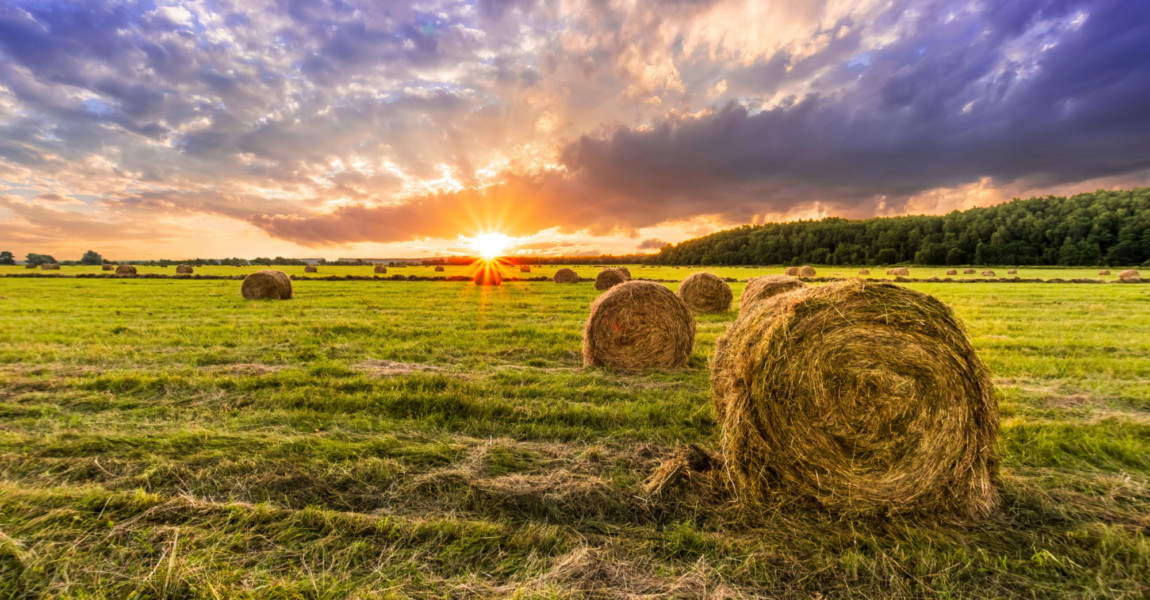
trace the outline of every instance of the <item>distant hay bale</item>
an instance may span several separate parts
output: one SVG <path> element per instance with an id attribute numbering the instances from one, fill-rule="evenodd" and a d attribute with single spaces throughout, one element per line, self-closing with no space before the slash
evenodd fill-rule
<path id="1" fill-rule="evenodd" d="M 625 276 L 626 280 L 630 280 L 632 276 L 628 268 L 624 266 L 620 266 L 615 268 Z"/>
<path id="2" fill-rule="evenodd" d="M 590 314 L 585 326 L 582 352 L 585 366 L 606 366 L 621 372 L 631 373 L 660 368 L 678 368 L 686 366 L 693 347 L 695 332 L 695 321 L 690 309 L 677 295 L 661 284 L 647 281 L 629 281 L 616 285 L 603 294 L 592 304 Z"/>
<path id="3" fill-rule="evenodd" d="M 554 276 L 553 279 L 555 283 L 578 283 L 580 278 L 576 272 L 569 268 L 562 268 L 557 271 Z"/>
<path id="4" fill-rule="evenodd" d="M 627 281 L 625 275 L 616 269 L 610 268 L 605 268 L 597 274 L 594 285 L 596 290 L 604 291 Z"/>
<path id="5" fill-rule="evenodd" d="M 1099 275 L 1109 275 L 1111 274 L 1110 270 L 1100 270 L 1098 274 Z"/>
<path id="6" fill-rule="evenodd" d="M 136 267 L 131 265 L 117 265 L 115 272 L 116 275 L 136 275 L 137 271 Z"/>
<path id="7" fill-rule="evenodd" d="M 308 265 L 304 267 L 304 272 L 307 273 L 316 273 L 319 271 L 318 270 L 317 266 L 313 265 Z"/>
<path id="8" fill-rule="evenodd" d="M 1007 272 L 1007 274 L 1018 274 L 1018 273 L 1017 269 L 1009 269 Z"/>
<path id="9" fill-rule="evenodd" d="M 887 275 L 898 276 L 909 276 L 909 269 L 906 267 L 901 267 L 897 268 L 894 268 L 887 271 Z"/>
<path id="10" fill-rule="evenodd" d="M 444 272 L 445 270 L 444 266 L 440 265 L 436 265 L 434 269 L 435 272 Z"/>
<path id="11" fill-rule="evenodd" d="M 529 273 L 531 272 L 531 268 L 529 266 L 523 265 L 524 266 L 520 266 L 519 271 L 525 273 Z"/>
<path id="12" fill-rule="evenodd" d="M 803 277 L 813 277 L 816 275 L 816 271 L 813 267 L 807 266 L 801 266 L 798 271 L 798 276 Z"/>
<path id="13" fill-rule="evenodd" d="M 292 284 L 290 278 L 283 272 L 276 270 L 263 270 L 247 275 L 241 284 L 241 292 L 243 297 L 250 300 L 259 299 L 284 300 L 293 298 Z"/>
<path id="14" fill-rule="evenodd" d="M 26 263 L 25 266 L 26 269 L 33 269 L 37 268 L 38 265 L 31 263 Z"/>
<path id="15" fill-rule="evenodd" d="M 713 274 L 704 272 L 696 272 L 684 278 L 679 287 L 678 294 L 694 313 L 719 313 L 728 311 L 734 296 L 729 285 L 721 278 Z"/>
<path id="16" fill-rule="evenodd" d="M 192 274 L 194 270 L 192 266 L 188 265 L 178 265 L 176 269 L 176 275 L 188 275 Z"/>
<path id="17" fill-rule="evenodd" d="M 60 265 L 57 263 L 43 263 L 39 266 L 41 270 L 60 270 Z"/>
<path id="18" fill-rule="evenodd" d="M 965 269 L 963 273 L 966 274 L 975 274 L 977 270 L 973 269 Z"/>
<path id="19" fill-rule="evenodd" d="M 870 273 L 871 272 L 867 269 L 860 269 L 858 272 L 859 275 L 869 275 Z"/>
<path id="20" fill-rule="evenodd" d="M 986 514 L 996 503 L 997 460 L 994 455 L 997 427 L 995 396 L 990 376 L 951 310 L 935 298 L 897 285 L 855 279 L 791 291 L 755 305 L 737 320 L 718 341 L 711 369 L 712 388 L 726 470 L 743 496 L 765 500 L 793 495 L 813 501 L 828 511 L 847 514 L 950 513 L 974 517 Z"/>
<path id="21" fill-rule="evenodd" d="M 950 269 L 946 271 L 946 275 L 950 276 L 951 275 L 956 275 L 958 274 L 957 270 L 953 269 Z"/>
<path id="22" fill-rule="evenodd" d="M 799 276 L 799 267 L 787 267 L 784 272 L 785 275 L 795 277 Z"/>
<path id="23" fill-rule="evenodd" d="M 980 275 L 986 277 L 994 277 L 996 273 L 992 270 L 987 269 L 989 270 L 983 270 Z"/>
<path id="24" fill-rule="evenodd" d="M 381 265 L 376 265 L 374 268 L 374 273 L 379 274 L 385 274 L 387 273 L 387 269 L 385 266 Z"/>
<path id="25" fill-rule="evenodd" d="M 494 263 L 485 263 L 480 268 L 473 276 L 472 280 L 475 285 L 486 286 L 499 286 L 502 282 L 502 274 L 497 266 L 494 266 Z"/>
<path id="26" fill-rule="evenodd" d="M 1137 280 L 1141 279 L 1139 271 L 1135 270 L 1124 270 L 1119 273 L 1119 279 L 1126 280 Z"/>
<path id="27" fill-rule="evenodd" d="M 101 268 L 102 268 L 102 271 L 112 271 L 114 270 L 114 266 L 110 264 L 103 264 Z"/>
<path id="28" fill-rule="evenodd" d="M 749 279 L 740 297 L 739 313 L 743 314 L 749 311 L 753 305 L 778 295 L 798 288 L 805 287 L 805 283 L 793 277 L 785 275 L 768 275 Z"/>

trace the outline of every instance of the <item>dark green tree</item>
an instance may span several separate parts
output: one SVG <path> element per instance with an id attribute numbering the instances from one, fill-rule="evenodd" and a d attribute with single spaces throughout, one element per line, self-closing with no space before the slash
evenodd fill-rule
<path id="1" fill-rule="evenodd" d="M 11 265 L 15 264 L 15 258 L 12 252 L 8 251 L 0 251 L 0 264 L 7 265 Z"/>
<path id="2" fill-rule="evenodd" d="M 103 257 L 98 253 L 92 250 L 87 250 L 80 259 L 80 263 L 84 265 L 98 265 L 103 264 Z"/>

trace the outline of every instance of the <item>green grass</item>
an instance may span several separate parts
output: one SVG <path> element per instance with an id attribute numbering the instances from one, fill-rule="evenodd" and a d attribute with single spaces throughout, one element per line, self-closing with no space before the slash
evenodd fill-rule
<path id="1" fill-rule="evenodd" d="M 497 289 L 442 282 L 297 281 L 292 302 L 244 302 L 236 281 L 43 279 L 0 278 L 0 575 L 0 598 L 281 598 L 721 596 L 824 597 L 1146 597 L 1150 587 L 1150 286 L 910 283 L 954 306 L 1001 388 L 1003 509 L 976 526 L 903 519 L 846 522 L 797 508 L 764 513 L 688 495 L 645 498 L 640 485 L 680 444 L 718 445 L 706 367 L 715 339 L 736 314 L 702 316 L 688 370 L 629 378 L 580 366 L 581 326 L 596 292 L 590 285 L 511 282 Z M 639 269 L 646 276 L 676 280 L 693 269 Z M 718 268 L 706 270 L 741 279 L 758 271 Z M 200 271 L 246 272 L 230 266 Z"/>

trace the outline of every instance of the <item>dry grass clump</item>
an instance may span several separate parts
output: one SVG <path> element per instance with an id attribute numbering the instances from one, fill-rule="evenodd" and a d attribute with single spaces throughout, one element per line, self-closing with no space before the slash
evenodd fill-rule
<path id="1" fill-rule="evenodd" d="M 524 266 L 520 266 L 519 271 L 523 273 L 529 273 L 531 272 L 531 268 L 529 266 L 523 265 Z"/>
<path id="2" fill-rule="evenodd" d="M 103 264 L 101 268 L 102 271 L 112 271 L 114 270 L 114 266 L 110 264 Z"/>
<path id="3" fill-rule="evenodd" d="M 136 267 L 131 265 L 118 265 L 115 270 L 115 275 L 136 275 L 137 271 Z"/>
<path id="4" fill-rule="evenodd" d="M 626 280 L 630 280 L 632 277 L 631 273 L 627 267 L 623 266 L 619 266 L 614 268 L 623 274 Z"/>
<path id="5" fill-rule="evenodd" d="M 603 268 L 597 275 L 595 281 L 595 289 L 600 291 L 607 290 L 615 286 L 627 281 L 626 276 L 618 270 L 613 268 Z"/>
<path id="6" fill-rule="evenodd" d="M 867 269 L 860 269 L 858 272 L 859 275 L 869 275 L 870 273 L 871 272 Z"/>
<path id="7" fill-rule="evenodd" d="M 290 278 L 283 272 L 276 270 L 263 270 L 247 275 L 243 281 L 241 287 L 242 296 L 246 299 L 265 299 L 284 300 L 293 298 L 292 284 Z"/>
<path id="8" fill-rule="evenodd" d="M 1109 275 L 1111 274 L 1110 270 L 1100 270 L 1098 273 L 1098 275 Z"/>
<path id="9" fill-rule="evenodd" d="M 801 266 L 798 271 L 798 276 L 803 277 L 813 277 L 816 275 L 816 271 L 813 267 L 807 266 Z"/>
<path id="10" fill-rule="evenodd" d="M 956 275 L 958 274 L 957 270 L 953 269 L 950 269 L 946 271 L 946 275 L 950 276 L 951 275 Z"/>
<path id="11" fill-rule="evenodd" d="M 473 276 L 473 282 L 475 285 L 488 286 L 497 286 L 501 285 L 503 277 L 498 267 L 492 262 L 485 262 Z"/>
<path id="12" fill-rule="evenodd" d="M 963 274 L 975 274 L 976 272 L 976 270 L 971 268 L 969 269 L 965 269 L 963 272 Z"/>
<path id="13" fill-rule="evenodd" d="M 434 269 L 435 272 L 444 272 L 445 270 L 444 266 L 440 265 L 436 265 Z"/>
<path id="14" fill-rule="evenodd" d="M 192 266 L 182 264 L 177 266 L 176 271 L 176 275 L 188 275 L 192 274 L 194 270 Z"/>
<path id="15" fill-rule="evenodd" d="M 795 277 L 799 276 L 799 267 L 787 267 L 784 272 L 785 275 Z"/>
<path id="16" fill-rule="evenodd" d="M 998 429 L 994 391 L 990 377 L 951 310 L 933 297 L 892 284 L 871 283 L 856 279 L 792 291 L 756 305 L 719 339 L 711 369 L 713 397 L 721 428 L 721 444 L 726 468 L 742 496 L 763 499 L 789 494 L 812 500 L 827 510 L 845 514 L 939 513 L 975 517 L 988 513 L 996 503 L 997 460 L 993 452 Z"/>
<path id="17" fill-rule="evenodd" d="M 740 297 L 740 304 L 739 308 L 740 314 L 746 313 L 753 305 L 759 302 L 798 288 L 805 287 L 805 283 L 793 277 L 785 275 L 768 275 L 749 279 Z"/>
<path id="18" fill-rule="evenodd" d="M 1135 270 L 1124 270 L 1119 273 L 1119 278 L 1125 280 L 1133 280 L 1140 279 L 1140 275 L 1139 271 Z"/>
<path id="19" fill-rule="evenodd" d="M 887 275 L 898 276 L 909 276 L 909 269 L 906 267 L 900 267 L 887 270 Z"/>
<path id="20" fill-rule="evenodd" d="M 1018 274 L 1018 273 L 1017 269 L 1009 269 L 1007 272 L 1007 274 Z"/>
<path id="21" fill-rule="evenodd" d="M 57 263 L 43 263 L 39 266 L 41 270 L 60 270 L 60 265 Z"/>
<path id="22" fill-rule="evenodd" d="M 319 271 L 318 270 L 317 266 L 313 265 L 307 265 L 304 269 L 305 274 L 306 273 L 316 273 Z"/>
<path id="23" fill-rule="evenodd" d="M 994 277 L 996 273 L 992 270 L 986 269 L 988 270 L 983 270 L 980 275 L 986 277 Z"/>
<path id="24" fill-rule="evenodd" d="M 606 366 L 621 372 L 638 372 L 659 368 L 678 368 L 686 366 L 693 347 L 696 327 L 690 308 L 670 289 L 657 283 L 645 281 L 629 281 L 615 286 L 603 294 L 592 304 L 590 315 L 585 325 L 582 353 L 585 366 Z"/>
<path id="25" fill-rule="evenodd" d="M 678 294 L 689 307 L 696 313 L 719 313 L 728 311 L 734 296 L 729 285 L 721 278 L 713 274 L 699 271 L 684 278 L 679 287 Z"/>
<path id="26" fill-rule="evenodd" d="M 387 269 L 385 266 L 381 265 L 376 265 L 373 270 L 375 274 L 385 274 L 387 273 Z"/>
<path id="27" fill-rule="evenodd" d="M 579 283 L 579 276 L 573 269 L 567 268 L 562 268 L 556 272 L 553 279 L 555 283 Z"/>

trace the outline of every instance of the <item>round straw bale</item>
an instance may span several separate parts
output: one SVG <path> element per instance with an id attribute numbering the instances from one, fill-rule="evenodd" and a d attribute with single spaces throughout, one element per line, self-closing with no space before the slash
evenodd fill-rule
<path id="1" fill-rule="evenodd" d="M 116 275 L 136 275 L 137 271 L 136 267 L 131 265 L 117 265 L 115 272 Z"/>
<path id="2" fill-rule="evenodd" d="M 953 269 L 950 269 L 946 271 L 946 275 L 956 275 L 958 274 L 957 270 Z"/>
<path id="3" fill-rule="evenodd" d="M 305 274 L 306 273 L 316 273 L 319 271 L 318 270 L 317 266 L 313 265 L 307 265 L 304 269 Z"/>
<path id="4" fill-rule="evenodd" d="M 293 298 L 292 284 L 289 277 L 283 272 L 276 270 L 262 270 L 246 276 L 241 285 L 242 296 L 246 299 L 271 299 L 284 300 Z"/>
<path id="5" fill-rule="evenodd" d="M 713 274 L 699 271 L 684 278 L 679 287 L 678 294 L 688 306 L 696 313 L 720 313 L 729 310 L 733 295 L 729 285 L 721 278 Z"/>
<path id="6" fill-rule="evenodd" d="M 31 263 L 26 263 L 25 266 L 26 269 L 35 269 L 38 265 Z"/>
<path id="7" fill-rule="evenodd" d="M 867 269 L 860 269 L 858 272 L 859 275 L 869 275 L 870 273 L 871 272 Z"/>
<path id="8" fill-rule="evenodd" d="M 799 267 L 787 267 L 784 272 L 785 275 L 795 277 L 799 276 Z"/>
<path id="9" fill-rule="evenodd" d="M 444 272 L 445 270 L 444 266 L 440 265 L 436 265 L 434 269 L 435 272 Z"/>
<path id="10" fill-rule="evenodd" d="M 805 283 L 793 277 L 785 275 L 768 275 L 749 279 L 740 297 L 740 315 L 748 312 L 754 304 L 797 288 L 805 287 Z"/>
<path id="11" fill-rule="evenodd" d="M 807 266 L 801 266 L 798 271 L 798 276 L 803 277 L 813 277 L 816 275 L 816 271 L 813 267 Z"/>
<path id="12" fill-rule="evenodd" d="M 562 268 L 556 272 L 553 279 L 555 283 L 579 283 L 579 276 L 575 271 L 569 268 Z"/>
<path id="13" fill-rule="evenodd" d="M 385 266 L 381 265 L 376 265 L 373 270 L 375 274 L 385 274 L 387 273 L 387 269 Z"/>
<path id="14" fill-rule="evenodd" d="M 695 321 L 690 309 L 679 297 L 662 284 L 646 281 L 631 281 L 617 284 L 595 300 L 585 326 L 582 352 L 585 366 L 606 366 L 621 372 L 637 372 L 658 368 L 677 368 L 686 366 L 693 347 L 695 332 Z"/>
<path id="15" fill-rule="evenodd" d="M 531 272 L 531 268 L 529 266 L 523 265 L 524 266 L 520 266 L 519 271 L 525 273 L 529 273 Z"/>
<path id="16" fill-rule="evenodd" d="M 1007 272 L 1007 274 L 1018 274 L 1018 273 L 1017 269 L 1009 269 Z"/>
<path id="17" fill-rule="evenodd" d="M 1100 270 L 1098 274 L 1099 275 L 1109 275 L 1111 274 L 1110 270 Z"/>
<path id="18" fill-rule="evenodd" d="M 887 275 L 898 276 L 909 276 L 909 269 L 906 267 L 901 267 L 897 268 L 894 268 L 887 271 Z"/>
<path id="19" fill-rule="evenodd" d="M 630 280 L 632 276 L 628 268 L 624 266 L 620 266 L 615 269 L 623 274 L 626 280 Z"/>
<path id="20" fill-rule="evenodd" d="M 114 266 L 110 264 L 103 264 L 102 267 L 102 271 L 112 271 L 114 270 Z"/>
<path id="21" fill-rule="evenodd" d="M 791 495 L 811 500 L 830 511 L 847 514 L 952 513 L 973 517 L 987 513 L 996 502 L 997 458 L 993 455 L 997 430 L 995 396 L 990 376 L 951 310 L 933 297 L 900 286 L 854 279 L 791 291 L 753 306 L 749 313 L 741 316 L 718 341 L 711 369 L 713 401 L 719 419 L 722 451 L 727 470 L 744 496 L 760 499 Z"/>
<path id="22" fill-rule="evenodd" d="M 41 270 L 60 270 L 60 265 L 57 263 L 43 263 L 39 266 Z"/>
<path id="23" fill-rule="evenodd" d="M 595 289 L 601 291 L 609 289 L 619 284 L 623 283 L 628 280 L 621 272 L 616 269 L 610 268 L 603 268 L 597 275 L 595 281 Z"/>
<path id="24" fill-rule="evenodd" d="M 502 282 L 502 274 L 497 266 L 492 263 L 486 263 L 473 275 L 473 282 L 475 285 L 488 286 L 499 286 Z"/>
<path id="25" fill-rule="evenodd" d="M 982 276 L 989 277 L 994 277 L 996 273 L 992 270 L 986 269 L 988 270 L 983 270 L 980 275 Z"/>
<path id="26" fill-rule="evenodd" d="M 1125 280 L 1134 280 L 1141 279 L 1139 271 L 1135 270 L 1124 270 L 1119 273 L 1119 278 Z"/>
<path id="27" fill-rule="evenodd" d="M 963 272 L 963 274 L 975 274 L 977 270 L 973 269 L 965 269 Z"/>
<path id="28" fill-rule="evenodd" d="M 188 275 L 192 274 L 194 270 L 192 266 L 188 265 L 178 265 L 176 269 L 176 275 Z"/>

